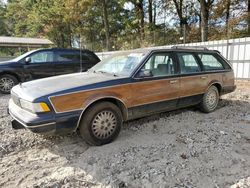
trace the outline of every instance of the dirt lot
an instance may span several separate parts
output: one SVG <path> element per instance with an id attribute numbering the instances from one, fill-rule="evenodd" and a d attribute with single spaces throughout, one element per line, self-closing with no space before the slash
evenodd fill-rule
<path id="1" fill-rule="evenodd" d="M 46 137 L 34 134 L 25 130 L 15 131 L 11 129 L 9 116 L 6 111 L 9 95 L 0 95 L 0 187 L 188 187 L 250 187 L 250 82 L 239 82 L 237 91 L 223 97 L 217 110 L 209 114 L 204 114 L 193 108 L 180 110 L 153 116 L 126 123 L 117 140 L 110 144 L 99 147 L 90 147 L 76 134 L 65 136 Z"/>

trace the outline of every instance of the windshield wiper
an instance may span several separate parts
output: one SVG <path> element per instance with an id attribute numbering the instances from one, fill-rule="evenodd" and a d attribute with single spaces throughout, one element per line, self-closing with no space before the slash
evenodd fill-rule
<path id="1" fill-rule="evenodd" d="M 101 71 L 92 71 L 95 73 L 110 74 L 114 76 L 117 77 L 119 76 L 117 74 L 104 71 L 100 70 Z"/>
<path id="2" fill-rule="evenodd" d="M 101 71 L 94 71 L 97 73 L 101 73 L 104 74 L 102 73 L 106 74 L 105 73 L 108 74 L 110 74 L 108 72 L 100 70 Z"/>

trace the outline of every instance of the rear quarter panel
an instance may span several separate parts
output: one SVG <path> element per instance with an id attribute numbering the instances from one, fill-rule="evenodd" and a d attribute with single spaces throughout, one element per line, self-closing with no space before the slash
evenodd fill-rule
<path id="1" fill-rule="evenodd" d="M 233 69 L 232 71 L 226 72 L 222 74 L 222 80 L 223 86 L 234 86 L 235 84 L 235 79 Z"/>

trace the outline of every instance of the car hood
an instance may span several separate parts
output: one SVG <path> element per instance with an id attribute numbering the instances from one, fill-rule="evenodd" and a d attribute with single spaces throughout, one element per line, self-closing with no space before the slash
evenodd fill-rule
<path id="1" fill-rule="evenodd" d="M 65 94 L 69 92 L 75 92 L 75 91 L 88 89 L 91 85 L 92 88 L 100 87 L 104 87 L 103 81 L 104 82 L 109 82 L 109 81 L 121 79 L 120 77 L 115 77 L 112 75 L 97 73 L 83 72 L 85 73 L 77 73 L 58 76 L 51 77 L 32 81 L 26 82 L 13 87 L 12 92 L 20 96 L 20 97 L 29 101 L 33 101 L 38 98 L 41 97 L 61 94 Z M 101 84 L 101 86 L 97 85 Z"/>
<path id="2" fill-rule="evenodd" d="M 11 61 L 1 61 L 0 64 L 0 66 L 4 66 L 9 65 L 17 62 Z"/>

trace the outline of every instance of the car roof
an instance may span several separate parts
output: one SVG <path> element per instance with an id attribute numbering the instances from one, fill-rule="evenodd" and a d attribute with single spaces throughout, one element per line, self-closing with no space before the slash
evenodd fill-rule
<path id="1" fill-rule="evenodd" d="M 198 52 L 215 53 L 219 53 L 219 51 L 215 50 L 210 50 L 205 47 L 192 47 L 190 46 L 180 47 L 172 46 L 174 47 L 169 47 L 163 48 L 165 47 L 160 48 L 158 47 L 142 48 L 132 50 L 120 51 L 119 52 L 138 53 L 147 53 L 156 52 L 167 51 L 171 51 L 188 52 Z"/>
<path id="2" fill-rule="evenodd" d="M 50 48 L 50 49 L 58 51 L 80 51 L 80 49 L 73 48 L 72 49 L 70 48 Z M 81 49 L 83 51 L 89 51 L 91 50 L 85 49 Z"/>
<path id="3" fill-rule="evenodd" d="M 177 46 L 179 47 L 174 46 L 172 47 L 157 47 L 141 48 L 129 50 L 115 51 L 114 52 L 113 50 L 114 54 L 120 53 L 118 54 L 127 53 L 140 53 L 147 54 L 155 52 L 171 51 L 188 52 L 194 52 L 211 53 L 220 53 L 219 51 L 215 50 L 210 50 L 204 47 L 200 47 L 184 46 Z M 48 50 L 65 51 L 78 51 L 81 49 L 58 48 L 42 48 L 35 51 L 44 50 Z M 93 52 L 87 49 L 82 49 L 82 51 L 84 51 Z M 112 50 L 111 52 L 112 54 Z"/>
<path id="4" fill-rule="evenodd" d="M 44 51 L 48 50 L 61 51 L 80 51 L 80 49 L 78 49 L 72 48 L 74 49 L 66 48 L 42 48 L 34 50 L 34 52 L 37 51 Z M 87 49 L 82 49 L 82 51 L 93 52 Z"/>

